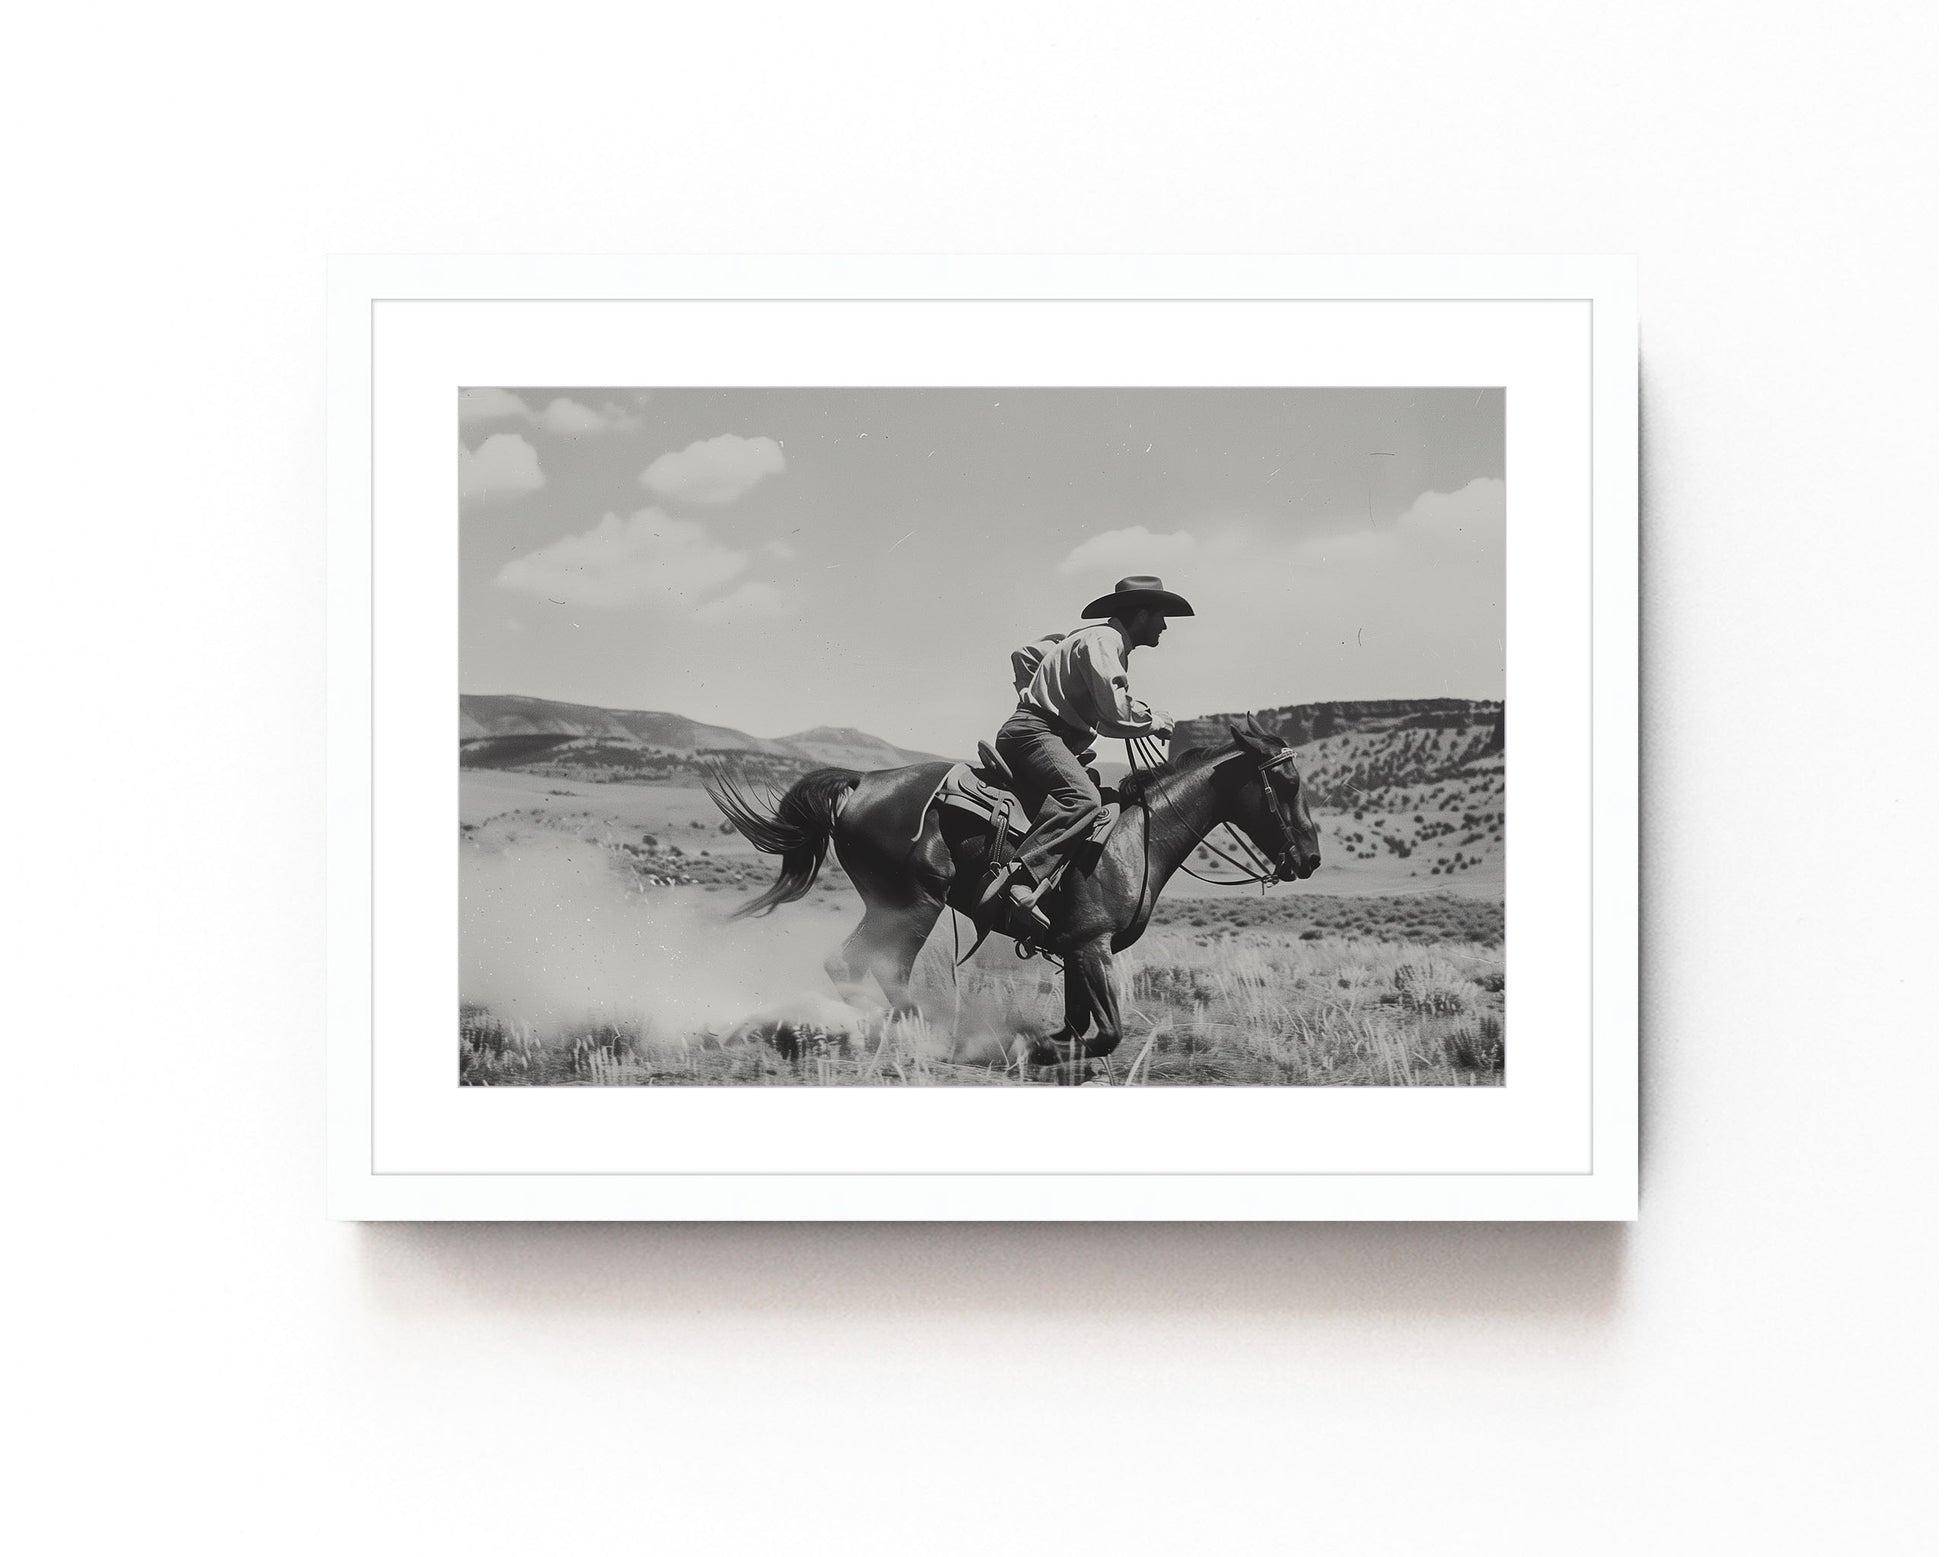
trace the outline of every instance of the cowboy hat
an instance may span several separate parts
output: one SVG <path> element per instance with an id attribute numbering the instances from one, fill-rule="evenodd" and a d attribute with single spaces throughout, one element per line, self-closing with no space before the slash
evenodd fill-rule
<path id="1" fill-rule="evenodd" d="M 1093 601 L 1081 613 L 1084 619 L 1119 616 L 1125 612 L 1147 608 L 1159 609 L 1165 616 L 1194 616 L 1194 610 L 1183 597 L 1163 588 L 1159 576 L 1138 575 L 1126 577 L 1118 581 L 1112 592 Z"/>

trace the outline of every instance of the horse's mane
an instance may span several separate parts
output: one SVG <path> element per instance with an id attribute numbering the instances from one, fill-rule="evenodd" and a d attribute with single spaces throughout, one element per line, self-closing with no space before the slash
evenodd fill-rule
<path id="1" fill-rule="evenodd" d="M 1189 770 L 1203 760 L 1217 760 L 1236 749 L 1231 742 L 1218 742 L 1184 749 L 1157 767 L 1131 771 L 1117 786 L 1124 801 L 1131 802 L 1145 797 L 1164 776 Z"/>

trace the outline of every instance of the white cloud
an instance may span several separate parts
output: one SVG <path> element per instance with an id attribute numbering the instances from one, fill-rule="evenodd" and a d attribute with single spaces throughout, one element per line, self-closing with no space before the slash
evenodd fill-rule
<path id="1" fill-rule="evenodd" d="M 519 434 L 497 432 L 484 440 L 476 450 L 469 451 L 462 443 L 459 447 L 459 487 L 461 498 L 481 498 L 540 489 L 546 483 L 536 452 Z"/>
<path id="2" fill-rule="evenodd" d="M 1483 478 L 1454 493 L 1423 493 L 1396 523 L 1367 527 L 1363 514 L 1343 516 L 1342 529 L 1283 542 L 1240 534 L 1212 542 L 1197 560 L 1203 573 L 1186 581 L 1201 616 L 1175 626 L 1146 673 L 1164 683 L 1154 696 L 1171 708 L 1235 708 L 1296 701 L 1399 696 L 1500 696 L 1504 688 L 1505 482 Z"/>
<path id="3" fill-rule="evenodd" d="M 746 438 L 728 433 L 715 438 L 693 442 L 680 452 L 661 455 L 641 473 L 641 483 L 666 499 L 707 504 L 724 504 L 742 495 L 767 476 L 785 470 L 784 450 L 769 437 Z"/>
<path id="4" fill-rule="evenodd" d="M 1505 551 L 1506 484 L 1503 479 L 1482 477 L 1453 493 L 1427 492 L 1420 495 L 1398 522 L 1398 531 L 1409 539 L 1432 547 L 1469 552 L 1478 555 Z"/>
<path id="5" fill-rule="evenodd" d="M 459 419 L 462 424 L 515 417 L 531 420 L 532 413 L 524 401 L 507 390 L 498 388 L 461 389 L 459 393 Z"/>
<path id="6" fill-rule="evenodd" d="M 533 419 L 548 430 L 569 436 L 587 436 L 608 431 L 627 431 L 639 426 L 641 419 L 610 403 L 604 404 L 598 411 L 568 397 L 558 397 Z"/>
<path id="7" fill-rule="evenodd" d="M 518 395 L 501 388 L 461 389 L 459 396 L 459 416 L 462 425 L 515 418 L 554 433 L 578 437 L 609 431 L 628 431 L 640 426 L 640 417 L 613 403 L 605 403 L 598 410 L 564 396 L 557 396 L 543 410 L 537 411 Z"/>
<path id="8" fill-rule="evenodd" d="M 590 608 L 612 608 L 664 602 L 687 614 L 712 590 L 738 576 L 748 566 L 749 554 L 716 544 L 701 525 L 649 507 L 624 518 L 610 512 L 594 528 L 507 563 L 496 577 L 498 586 Z"/>
<path id="9" fill-rule="evenodd" d="M 701 621 L 718 621 L 739 620 L 752 617 L 776 617 L 782 613 L 783 595 L 776 585 L 764 581 L 751 580 L 743 583 L 729 593 L 703 604 L 694 611 L 694 617 Z"/>
<path id="10" fill-rule="evenodd" d="M 1505 554 L 1505 480 L 1479 477 L 1458 491 L 1421 493 L 1393 525 L 1369 528 L 1348 521 L 1345 529 L 1304 538 L 1291 548 L 1291 561 L 1304 566 L 1349 567 L 1406 567 L 1437 563 L 1447 567 L 1473 560 L 1499 566 Z"/>
<path id="11" fill-rule="evenodd" d="M 777 561 L 792 561 L 797 555 L 796 548 L 786 540 L 776 540 L 766 544 L 764 548 L 765 555 Z"/>
<path id="12" fill-rule="evenodd" d="M 1306 538 L 1291 544 L 1288 561 L 1306 567 L 1365 567 L 1395 565 L 1401 561 L 1407 549 L 1404 539 L 1398 533 L 1360 528 Z M 1263 552 L 1262 557 L 1266 563 L 1273 554 Z"/>
<path id="13" fill-rule="evenodd" d="M 583 436 L 605 430 L 610 423 L 601 413 L 565 397 L 556 397 L 539 416 L 538 421 L 550 431 L 572 436 Z"/>
<path id="14" fill-rule="evenodd" d="M 1062 576 L 1089 575 L 1101 579 L 1105 589 L 1118 578 L 1132 574 L 1166 575 L 1168 567 L 1186 561 L 1196 551 L 1196 538 L 1182 531 L 1157 534 L 1140 525 L 1098 534 L 1074 548 L 1055 570 Z"/>

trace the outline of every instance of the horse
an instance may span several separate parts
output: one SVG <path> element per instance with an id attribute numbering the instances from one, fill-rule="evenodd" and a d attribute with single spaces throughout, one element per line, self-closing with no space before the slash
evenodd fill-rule
<path id="1" fill-rule="evenodd" d="M 1320 864 L 1319 841 L 1293 751 L 1253 717 L 1246 725 L 1230 725 L 1227 740 L 1186 750 L 1120 783 L 1121 812 L 1098 850 L 1086 847 L 1041 900 L 1054 929 L 1038 939 L 1040 950 L 1060 956 L 1064 974 L 1064 1023 L 1057 1032 L 1025 1040 L 1025 1061 L 1044 1066 L 1097 1058 L 1112 1052 L 1123 1039 L 1123 1020 L 1110 958 L 1142 937 L 1163 887 L 1207 833 L 1226 823 L 1240 830 L 1272 865 L 1264 879 L 1307 879 Z M 824 966 L 836 985 L 876 977 L 896 1015 L 916 1011 L 909 989 L 914 962 L 943 910 L 950 907 L 978 921 L 977 895 L 992 837 L 980 820 L 961 810 L 931 803 L 951 762 L 933 761 L 871 772 L 825 767 L 803 776 L 773 803 L 760 802 L 726 773 L 705 786 L 728 820 L 760 851 L 782 857 L 777 881 L 731 917 L 762 915 L 808 894 L 831 847 L 866 904 L 863 920 Z"/>

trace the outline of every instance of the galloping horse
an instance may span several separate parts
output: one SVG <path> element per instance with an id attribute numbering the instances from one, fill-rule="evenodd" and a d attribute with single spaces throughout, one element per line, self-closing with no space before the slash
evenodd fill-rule
<path id="1" fill-rule="evenodd" d="M 1111 974 L 1111 957 L 1141 937 L 1163 887 L 1207 833 L 1226 822 L 1241 830 L 1273 865 L 1274 880 L 1308 879 L 1320 863 L 1319 844 L 1292 751 L 1253 719 L 1245 726 L 1230 726 L 1229 741 L 1191 749 L 1121 782 L 1121 812 L 1098 852 L 1085 851 L 1041 901 L 1055 928 L 1043 941 L 1064 963 L 1065 1022 L 1058 1032 L 1028 1041 L 1027 1059 L 1047 1066 L 1107 1054 L 1122 1041 L 1122 1017 Z M 712 798 L 741 833 L 763 852 L 783 856 L 779 879 L 733 917 L 766 913 L 809 892 L 833 843 L 841 864 L 865 901 L 866 915 L 825 968 L 836 983 L 876 977 L 895 1010 L 911 1010 L 909 983 L 914 962 L 944 907 L 972 915 L 990 838 L 980 821 L 962 811 L 930 803 L 950 763 L 932 762 L 872 772 L 825 767 L 800 778 L 772 808 L 763 808 L 728 777 L 709 784 Z"/>

